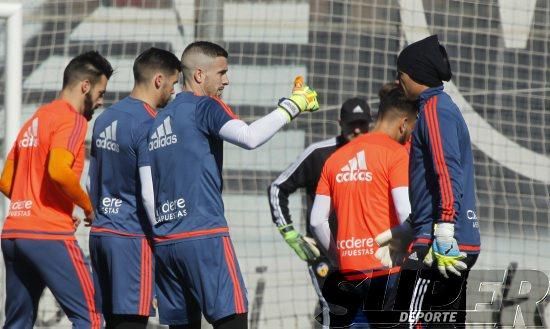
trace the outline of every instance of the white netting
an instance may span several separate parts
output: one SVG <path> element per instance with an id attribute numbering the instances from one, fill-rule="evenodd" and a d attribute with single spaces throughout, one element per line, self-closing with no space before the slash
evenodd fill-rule
<path id="1" fill-rule="evenodd" d="M 131 65 L 138 53 L 152 45 L 171 50 L 179 56 L 183 48 L 192 40 L 207 39 L 222 43 L 230 53 L 230 83 L 224 98 L 242 118 L 249 121 L 262 116 L 273 108 L 279 98 L 286 95 L 294 74 L 304 74 L 320 95 L 322 110 L 312 115 L 304 115 L 257 151 L 244 151 L 226 145 L 224 195 L 227 215 L 248 289 L 252 328 L 305 328 L 310 326 L 316 301 L 305 267 L 284 243 L 271 222 L 266 192 L 268 185 L 308 144 L 338 134 L 337 118 L 339 105 L 347 98 L 359 95 L 368 97 L 375 110 L 378 87 L 394 78 L 396 56 L 402 47 L 428 33 L 437 33 L 450 55 L 454 76 L 447 88 L 461 108 L 468 123 L 474 146 L 477 192 L 483 249 L 477 268 L 505 269 L 511 261 L 521 267 L 548 270 L 550 262 L 544 249 L 549 243 L 550 132 L 546 125 L 550 123 L 550 5 L 547 1 L 525 0 L 474 1 L 416 0 L 389 1 L 383 0 L 238 1 L 204 0 L 104 0 L 99 1 L 37 0 L 25 1 L 24 36 L 24 118 L 28 117 L 39 104 L 52 100 L 60 88 L 62 69 L 71 57 L 85 50 L 96 49 L 109 58 L 117 70 L 108 87 L 107 99 L 110 104 L 128 94 L 132 85 Z M 56 323 L 57 309 L 49 298 L 41 307 L 39 322 L 56 328 L 68 324 L 66 319 Z M 294 218 L 299 219 L 304 205 L 299 194 L 290 199 Z M 82 247 L 87 251 L 87 234 L 83 229 L 79 235 Z"/>

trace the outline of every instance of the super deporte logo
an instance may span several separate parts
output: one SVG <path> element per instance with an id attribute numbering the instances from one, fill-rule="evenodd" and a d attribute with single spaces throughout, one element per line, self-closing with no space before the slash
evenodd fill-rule
<path id="1" fill-rule="evenodd" d="M 120 148 L 116 141 L 117 140 L 116 135 L 118 121 L 116 119 L 100 133 L 98 138 L 96 141 L 96 147 L 104 149 L 115 152 L 119 152 Z"/>
<path id="2" fill-rule="evenodd" d="M 341 168 L 340 172 L 336 176 L 336 182 L 338 183 L 349 182 L 364 181 L 368 182 L 372 181 L 372 172 L 368 171 L 366 162 L 365 157 L 365 151 L 359 151 L 352 159 L 348 160 L 348 164 Z"/>
<path id="3" fill-rule="evenodd" d="M 172 144 L 177 143 L 177 135 L 173 133 L 171 125 L 171 120 L 168 116 L 162 123 L 162 124 L 157 127 L 155 131 L 150 137 L 150 141 L 148 147 L 150 151 L 160 148 L 168 146 Z"/>

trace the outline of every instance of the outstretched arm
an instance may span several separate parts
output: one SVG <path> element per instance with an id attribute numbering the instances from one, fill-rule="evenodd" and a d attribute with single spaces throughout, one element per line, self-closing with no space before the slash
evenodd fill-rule
<path id="1" fill-rule="evenodd" d="M 319 109 L 319 105 L 317 99 L 317 93 L 304 84 L 301 75 L 295 78 L 292 94 L 289 98 L 283 98 L 279 101 L 277 109 L 249 125 L 243 121 L 235 118 L 226 122 L 219 131 L 220 137 L 226 141 L 246 149 L 253 149 L 258 147 L 266 142 L 278 131 L 286 124 L 298 116 L 301 112 L 312 112 Z"/>

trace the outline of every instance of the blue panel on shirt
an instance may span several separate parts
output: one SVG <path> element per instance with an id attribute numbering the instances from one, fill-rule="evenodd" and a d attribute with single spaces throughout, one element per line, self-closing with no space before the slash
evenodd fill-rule
<path id="1" fill-rule="evenodd" d="M 147 141 L 147 134 L 153 121 L 152 115 L 146 108 L 143 102 L 131 97 L 127 97 L 105 110 L 96 120 L 93 131 L 89 174 L 90 182 L 90 194 L 96 215 L 92 228 L 92 234 L 110 234 L 106 231 L 114 231 L 122 234 L 139 235 L 150 233 L 150 224 L 143 205 L 141 195 L 141 186 L 139 176 L 139 167 L 149 165 Z"/>

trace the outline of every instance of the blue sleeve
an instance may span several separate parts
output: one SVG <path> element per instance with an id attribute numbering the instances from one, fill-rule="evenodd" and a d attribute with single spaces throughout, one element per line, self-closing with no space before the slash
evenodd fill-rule
<path id="1" fill-rule="evenodd" d="M 198 128 L 204 133 L 210 135 L 219 136 L 220 129 L 229 121 L 237 118 L 228 105 L 219 99 L 210 97 L 206 98 L 206 97 L 197 104 L 196 115 L 196 120 Z"/>
<path id="2" fill-rule="evenodd" d="M 153 122 L 153 118 L 136 126 L 135 130 L 135 149 L 138 168 L 150 165 L 149 157 L 148 142 L 148 138 L 149 130 Z"/>
<path id="3" fill-rule="evenodd" d="M 462 177 L 463 173 L 461 161 L 460 142 L 461 121 L 456 110 L 448 104 L 442 105 L 441 96 L 435 96 L 426 103 L 423 118 L 425 121 L 423 125 L 427 146 L 427 150 L 432 158 L 433 166 L 436 176 L 437 190 L 439 194 L 438 203 L 438 216 L 437 220 L 440 222 L 455 222 L 458 217 L 462 202 L 463 194 Z"/>

